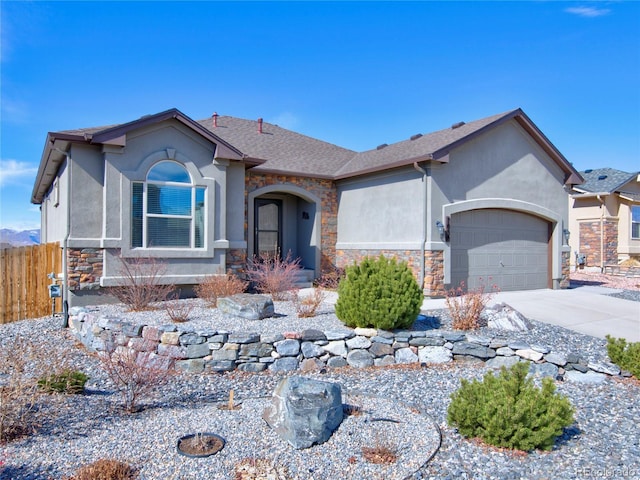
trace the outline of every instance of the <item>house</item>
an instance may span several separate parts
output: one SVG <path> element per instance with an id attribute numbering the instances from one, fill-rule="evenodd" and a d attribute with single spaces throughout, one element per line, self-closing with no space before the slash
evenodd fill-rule
<path id="1" fill-rule="evenodd" d="M 570 244 L 573 253 L 571 262 L 575 267 L 577 258 L 584 259 L 584 268 L 604 271 L 607 266 L 614 266 L 627 259 L 640 256 L 640 172 L 626 172 L 610 168 L 587 169 L 580 173 L 585 180 L 583 184 L 574 186 L 569 199 L 570 204 L 569 215 L 569 228 L 572 233 Z"/>
<path id="2" fill-rule="evenodd" d="M 568 210 L 567 189 L 583 180 L 581 176 L 520 108 L 468 123 L 460 122 L 437 132 L 414 135 L 402 141 L 359 153 L 264 122 L 216 115 L 197 122 L 175 108 L 118 125 L 48 133 L 31 200 L 42 207 L 42 242 L 61 242 L 66 274 L 64 289 L 70 305 L 95 303 L 100 289 L 117 284 L 119 256 L 161 258 L 167 265 L 166 281 L 182 285 L 195 285 L 208 275 L 243 268 L 247 259 L 259 254 L 290 251 L 315 278 L 334 266 L 344 267 L 366 256 L 391 255 L 408 262 L 426 295 L 435 296 L 463 281 L 473 288 L 483 279 L 505 290 L 567 287 L 570 250 L 566 242 Z"/>

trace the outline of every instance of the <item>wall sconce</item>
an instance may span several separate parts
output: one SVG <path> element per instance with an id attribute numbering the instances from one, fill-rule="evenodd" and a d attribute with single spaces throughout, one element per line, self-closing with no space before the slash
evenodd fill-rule
<path id="1" fill-rule="evenodd" d="M 449 241 L 449 231 L 448 224 L 446 228 L 445 226 L 441 221 L 437 220 L 436 222 L 436 226 L 438 230 L 441 239 L 445 241 Z"/>
<path id="2" fill-rule="evenodd" d="M 563 233 L 565 241 L 565 244 L 569 244 L 570 232 L 567 228 L 563 229 Z"/>

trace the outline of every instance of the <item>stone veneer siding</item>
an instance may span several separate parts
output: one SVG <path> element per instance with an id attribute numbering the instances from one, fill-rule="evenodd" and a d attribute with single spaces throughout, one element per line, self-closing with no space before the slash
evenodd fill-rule
<path id="1" fill-rule="evenodd" d="M 368 328 L 333 331 L 305 330 L 298 332 L 260 334 L 207 331 L 181 331 L 174 325 L 157 326 L 139 325 L 106 317 L 98 317 L 84 310 L 71 311 L 70 330 L 91 351 L 105 351 L 113 349 L 127 349 L 142 353 L 157 367 L 178 370 L 196 374 L 239 370 L 247 372 L 276 371 L 310 371 L 328 367 L 349 367 L 360 368 L 417 363 L 446 363 L 456 360 L 486 362 L 492 369 L 511 365 L 519 361 L 530 361 L 530 370 L 534 375 L 554 377 L 567 371 L 588 372 L 611 375 L 623 374 L 618 366 L 609 363 L 587 362 L 574 353 L 568 355 L 552 352 L 549 348 L 509 339 L 502 335 L 484 336 L 470 332 L 434 330 L 393 332 Z"/>
<path id="2" fill-rule="evenodd" d="M 564 289 L 569 288 L 570 284 L 570 268 L 571 252 L 562 252 L 561 259 L 562 263 L 561 268 L 561 278 L 559 284 L 559 288 Z"/>
<path id="3" fill-rule="evenodd" d="M 377 249 L 350 249 L 348 250 L 337 250 L 336 255 L 336 262 L 338 267 L 343 268 L 358 263 L 365 257 L 377 257 L 382 255 L 388 258 L 396 258 L 396 260 L 406 262 L 414 275 L 419 282 L 421 267 L 420 260 L 421 254 L 421 250 L 399 250 Z M 445 292 L 444 285 L 444 262 L 443 251 L 425 251 L 424 262 L 425 268 L 425 272 L 424 284 L 420 286 L 422 287 L 425 295 L 430 297 L 443 296 Z"/>
<path id="4" fill-rule="evenodd" d="M 586 255 L 586 267 L 601 266 L 601 228 L 600 221 L 581 222 L 579 226 L 579 253 Z M 604 238 L 604 265 L 616 265 L 618 261 L 617 247 L 618 229 L 617 221 L 604 220 L 603 224 Z"/>
<path id="5" fill-rule="evenodd" d="M 104 251 L 101 249 L 88 248 L 80 249 L 70 248 L 66 250 L 67 258 L 67 268 L 68 288 L 75 291 L 82 290 L 93 290 L 100 288 L 100 279 L 103 273 Z"/>
<path id="6" fill-rule="evenodd" d="M 321 214 L 321 271 L 316 273 L 328 272 L 332 271 L 336 263 L 336 254 L 335 247 L 337 239 L 337 188 L 332 180 L 261 173 L 248 170 L 245 177 L 245 211 L 244 216 L 245 238 L 248 239 L 248 199 L 249 193 L 266 186 L 281 185 L 293 185 L 313 194 L 321 200 L 320 210 Z"/>

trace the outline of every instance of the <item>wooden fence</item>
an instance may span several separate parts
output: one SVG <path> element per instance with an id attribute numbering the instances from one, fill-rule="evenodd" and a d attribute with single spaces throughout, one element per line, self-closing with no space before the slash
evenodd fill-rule
<path id="1" fill-rule="evenodd" d="M 2 324 L 24 319 L 43 317 L 52 313 L 52 308 L 59 312 L 61 308 L 61 300 L 57 298 L 55 308 L 49 295 L 48 286 L 55 282 L 47 276 L 52 272 L 58 274 L 62 272 L 62 251 L 59 243 L 49 243 L 40 245 L 12 248 L 0 250 L 0 273 L 1 277 L 0 298 L 0 320 Z"/>

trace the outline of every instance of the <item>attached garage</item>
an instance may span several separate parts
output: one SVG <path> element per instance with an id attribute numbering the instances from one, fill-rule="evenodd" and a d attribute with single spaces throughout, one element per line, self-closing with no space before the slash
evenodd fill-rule
<path id="1" fill-rule="evenodd" d="M 550 271 L 551 255 L 550 241 L 551 231 L 549 222 L 541 218 L 514 210 L 492 209 L 479 209 L 460 212 L 452 215 L 450 220 L 451 264 L 451 287 L 457 287 L 463 280 L 471 289 L 478 286 L 482 281 L 487 285 L 497 285 L 501 291 L 507 291 L 552 288 Z"/>

